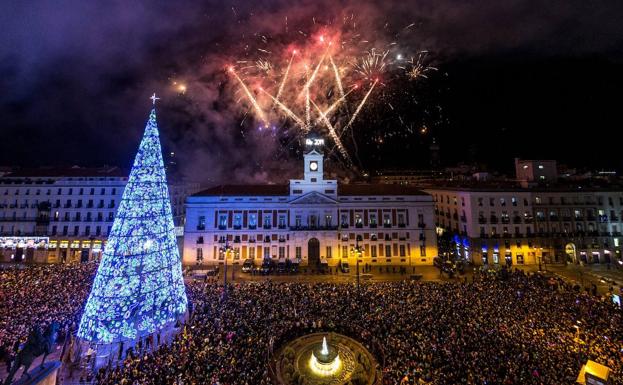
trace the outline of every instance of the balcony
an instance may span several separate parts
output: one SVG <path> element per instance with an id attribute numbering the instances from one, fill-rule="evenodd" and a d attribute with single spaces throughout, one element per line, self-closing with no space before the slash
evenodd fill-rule
<path id="1" fill-rule="evenodd" d="M 459 219 L 459 217 L 457 213 L 455 213 L 452 215 L 452 219 L 457 220 Z"/>
<path id="2" fill-rule="evenodd" d="M 200 231 L 204 231 L 205 230 L 205 226 L 203 225 L 198 225 L 196 228 L 196 230 Z"/>
<path id="3" fill-rule="evenodd" d="M 87 203 L 86 208 L 93 208 L 94 206 L 94 204 L 92 203 Z"/>
<path id="4" fill-rule="evenodd" d="M 104 208 L 104 204 L 103 203 L 99 203 L 97 206 L 97 208 Z"/>
<path id="5" fill-rule="evenodd" d="M 510 223 L 510 218 L 508 217 L 502 217 L 501 219 L 501 223 L 506 224 Z"/>
<path id="6" fill-rule="evenodd" d="M 219 225 L 218 228 L 220 230 L 225 230 L 227 228 L 226 225 Z"/>
<path id="7" fill-rule="evenodd" d="M 234 230 L 240 230 L 242 226 L 239 224 L 235 224 L 233 227 Z"/>
<path id="8" fill-rule="evenodd" d="M 571 221 L 571 217 L 569 216 L 563 216 L 562 219 L 564 221 Z"/>
<path id="9" fill-rule="evenodd" d="M 108 205 L 108 208 L 113 208 L 116 206 L 112 203 Z"/>
<path id="10" fill-rule="evenodd" d="M 383 226 L 385 228 L 390 228 L 392 227 L 391 223 L 384 223 Z"/>
<path id="11" fill-rule="evenodd" d="M 425 223 L 418 223 L 418 227 L 420 228 L 424 228 L 426 227 Z"/>
<path id="12" fill-rule="evenodd" d="M 406 224 L 404 223 L 399 223 L 398 226 L 400 228 L 405 228 L 406 226 Z"/>
<path id="13" fill-rule="evenodd" d="M 278 224 L 278 229 L 285 229 L 288 227 L 284 224 L 280 224 L 279 226 Z"/>
<path id="14" fill-rule="evenodd" d="M 72 206 L 72 204 L 70 203 L 66 203 L 64 206 L 64 208 L 71 208 Z"/>
<path id="15" fill-rule="evenodd" d="M 374 223 L 370 223 L 369 226 L 371 228 L 377 228 L 377 224 L 376 222 Z"/>
<path id="16" fill-rule="evenodd" d="M 516 224 L 521 224 L 522 222 L 521 217 L 517 216 L 513 217 L 513 223 Z"/>
<path id="17" fill-rule="evenodd" d="M 478 223 L 481 224 L 485 224 L 487 223 L 487 219 L 484 217 L 479 217 L 478 219 Z"/>
<path id="18" fill-rule="evenodd" d="M 584 217 L 582 216 L 575 216 L 574 219 L 576 221 L 584 221 Z"/>
<path id="19" fill-rule="evenodd" d="M 349 227 L 350 226 L 346 223 L 342 223 L 340 226 L 340 228 L 345 229 Z"/>
<path id="20" fill-rule="evenodd" d="M 587 215 L 586 220 L 589 221 L 596 221 L 596 217 L 593 215 Z M 606 220 L 607 222 L 607 218 L 606 216 Z"/>
<path id="21" fill-rule="evenodd" d="M 336 230 L 339 228 L 336 226 L 291 226 L 290 225 L 289 230 L 294 231 L 299 231 L 318 230 L 322 231 L 325 230 Z"/>
<path id="22" fill-rule="evenodd" d="M 263 229 L 270 230 L 268 229 L 272 229 L 272 226 L 268 224 L 264 224 L 263 227 Z"/>
<path id="23" fill-rule="evenodd" d="M 550 216 L 549 219 L 549 221 L 556 222 L 560 219 L 559 218 L 558 216 Z"/>
<path id="24" fill-rule="evenodd" d="M 355 224 L 355 227 L 358 228 L 363 228 L 363 223 L 359 222 Z"/>
<path id="25" fill-rule="evenodd" d="M 524 223 L 529 224 L 533 223 L 533 217 L 529 216 L 530 217 L 524 217 Z"/>

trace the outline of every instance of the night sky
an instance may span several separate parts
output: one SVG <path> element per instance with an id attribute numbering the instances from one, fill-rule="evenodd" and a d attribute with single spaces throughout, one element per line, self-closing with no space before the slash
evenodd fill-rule
<path id="1" fill-rule="evenodd" d="M 337 25 L 347 16 L 357 21 L 361 34 L 384 43 L 395 39 L 407 55 L 427 50 L 427 64 L 438 69 L 413 84 L 391 74 L 345 140 L 360 169 L 428 168 L 428 145 L 434 136 L 441 147 L 442 163 L 450 165 L 460 161 L 484 163 L 492 170 L 510 171 L 513 157 L 553 158 L 570 165 L 623 170 L 620 136 L 623 81 L 623 1 L 550 0 L 414 1 L 277 1 L 42 1 L 6 1 L 0 16 L 0 166 L 86 165 L 116 165 L 127 168 L 131 163 L 150 109 L 149 96 L 155 91 L 162 99 L 157 109 L 164 151 L 175 151 L 182 174 L 204 181 L 270 181 L 298 174 L 297 150 L 288 121 L 277 122 L 277 131 L 258 131 L 252 117 L 247 116 L 235 97 L 224 67 L 237 58 L 250 59 L 262 35 L 275 47 L 325 26 Z M 182 94 L 173 83 L 187 85 Z"/>

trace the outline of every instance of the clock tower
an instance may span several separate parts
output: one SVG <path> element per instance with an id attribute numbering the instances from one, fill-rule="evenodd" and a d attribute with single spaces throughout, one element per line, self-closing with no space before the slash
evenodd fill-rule
<path id="1" fill-rule="evenodd" d="M 305 194 L 313 191 L 320 192 L 326 195 L 332 196 L 336 196 L 337 190 L 337 180 L 324 180 L 324 169 L 323 165 L 324 157 L 323 153 L 324 139 L 315 135 L 311 135 L 305 139 L 306 151 L 304 155 L 304 176 L 302 180 L 291 180 L 290 185 L 291 195 L 296 195 Z"/>
<path id="2" fill-rule="evenodd" d="M 317 182 L 323 179 L 323 158 L 322 148 L 324 144 L 324 139 L 312 137 L 308 137 L 306 140 L 306 152 L 304 156 L 304 163 L 305 167 L 304 172 L 304 180 L 309 183 Z"/>

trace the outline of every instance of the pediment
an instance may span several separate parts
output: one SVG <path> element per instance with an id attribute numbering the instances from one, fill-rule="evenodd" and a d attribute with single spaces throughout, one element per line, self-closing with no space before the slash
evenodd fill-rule
<path id="1" fill-rule="evenodd" d="M 290 201 L 291 204 L 337 204 L 337 201 L 323 194 L 313 191 Z"/>

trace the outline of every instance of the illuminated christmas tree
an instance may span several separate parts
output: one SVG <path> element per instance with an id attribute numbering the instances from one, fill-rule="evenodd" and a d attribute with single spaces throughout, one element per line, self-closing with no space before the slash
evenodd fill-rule
<path id="1" fill-rule="evenodd" d="M 176 240 L 167 184 L 154 108 L 151 113 L 114 221 L 80 324 L 78 335 L 82 339 L 101 344 L 107 344 L 133 340 L 167 327 L 186 311 L 187 301 L 181 267 L 181 261 Z"/>

